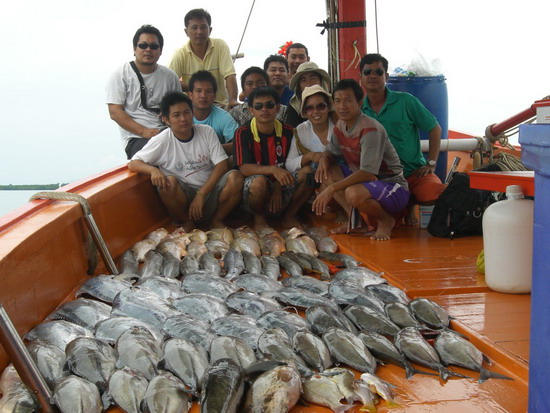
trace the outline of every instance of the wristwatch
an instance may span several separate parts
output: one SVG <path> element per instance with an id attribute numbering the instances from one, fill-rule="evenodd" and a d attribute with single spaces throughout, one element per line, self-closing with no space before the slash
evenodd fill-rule
<path id="1" fill-rule="evenodd" d="M 426 163 L 430 166 L 435 167 L 436 165 L 436 161 L 432 160 L 430 160 Z"/>

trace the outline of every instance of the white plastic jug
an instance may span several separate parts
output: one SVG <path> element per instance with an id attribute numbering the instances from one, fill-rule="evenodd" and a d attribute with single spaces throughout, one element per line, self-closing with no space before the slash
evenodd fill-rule
<path id="1" fill-rule="evenodd" d="M 520 185 L 510 185 L 506 189 L 507 200 L 497 202 L 489 206 L 485 211 L 483 217 L 483 234 L 485 261 L 485 275 L 487 285 L 493 290 L 505 293 L 527 293 L 531 291 L 532 273 L 533 218 L 534 214 L 534 201 L 524 199 Z"/>

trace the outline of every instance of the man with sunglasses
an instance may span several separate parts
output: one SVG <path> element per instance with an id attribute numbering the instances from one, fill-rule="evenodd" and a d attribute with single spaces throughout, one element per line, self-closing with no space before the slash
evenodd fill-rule
<path id="1" fill-rule="evenodd" d="M 405 223 L 409 225 L 418 225 L 418 221 L 415 208 L 417 203 L 428 204 L 434 204 L 446 186 L 435 174 L 436 163 L 440 150 L 441 128 L 433 114 L 415 97 L 407 93 L 390 90 L 386 85 L 388 77 L 388 61 L 382 55 L 373 53 L 364 56 L 360 61 L 361 75 L 361 83 L 366 92 L 362 110 L 364 114 L 377 120 L 384 126 L 392 143 L 396 150 L 404 169 L 404 174 L 407 180 L 411 196 Z M 428 162 L 421 151 L 419 129 L 428 132 L 429 143 Z"/>
<path id="2" fill-rule="evenodd" d="M 163 96 L 170 92 L 181 91 L 181 87 L 178 77 L 172 70 L 157 64 L 162 53 L 163 43 L 163 37 L 158 29 L 150 25 L 143 25 L 136 32 L 133 38 L 134 61 L 125 64 L 112 74 L 106 86 L 106 101 L 111 119 L 119 125 L 122 138 L 128 160 L 144 146 L 152 136 L 156 136 L 165 127 L 160 118 L 159 104 Z"/>
<path id="3" fill-rule="evenodd" d="M 303 193 L 312 190 L 306 186 L 305 181 L 297 185 L 292 175 L 284 166 L 291 144 L 293 133 L 292 127 L 282 123 L 275 118 L 280 106 L 279 95 L 273 87 L 258 87 L 252 91 L 248 98 L 249 109 L 254 116 L 251 121 L 236 130 L 234 141 L 234 163 L 245 177 L 241 207 L 246 211 L 252 213 L 254 217 L 254 228 L 258 230 L 269 226 L 266 220 L 266 215 L 277 216 L 282 216 L 282 224 L 283 228 L 302 227 L 296 218 L 296 214 L 307 198 Z"/>

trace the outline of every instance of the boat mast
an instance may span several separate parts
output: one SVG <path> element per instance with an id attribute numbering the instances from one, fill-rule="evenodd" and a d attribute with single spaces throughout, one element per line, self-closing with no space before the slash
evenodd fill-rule
<path id="1" fill-rule="evenodd" d="M 323 25 L 328 32 L 329 63 L 328 61 L 329 74 L 334 81 L 345 78 L 352 78 L 359 81 L 359 63 L 361 58 L 366 52 L 366 13 L 365 0 L 326 0 L 327 16 L 327 20 Z"/>

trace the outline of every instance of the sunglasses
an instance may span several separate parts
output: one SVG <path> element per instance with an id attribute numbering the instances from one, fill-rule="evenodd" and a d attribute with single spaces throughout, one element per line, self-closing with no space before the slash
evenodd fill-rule
<path id="1" fill-rule="evenodd" d="M 364 69 L 362 73 L 364 74 L 362 75 L 368 76 L 374 71 L 375 74 L 379 76 L 381 76 L 384 74 L 384 70 L 380 68 L 376 68 L 378 69 Z"/>
<path id="2" fill-rule="evenodd" d="M 141 43 L 137 45 L 140 49 L 145 50 L 148 48 L 149 48 L 152 50 L 156 50 L 160 48 L 160 45 L 157 43 L 150 43 L 152 44 L 145 43 Z"/>
<path id="3" fill-rule="evenodd" d="M 326 110 L 328 107 L 327 103 L 321 102 L 323 103 L 319 103 L 316 105 L 306 105 L 304 108 L 304 112 L 307 114 L 309 114 L 316 110 L 317 112 L 321 112 Z"/>
<path id="4" fill-rule="evenodd" d="M 262 102 L 254 103 L 253 107 L 254 109 L 259 111 L 264 109 L 264 107 L 267 109 L 272 109 L 276 107 L 276 103 L 273 101 L 268 101 L 270 102 L 260 103 Z"/>

